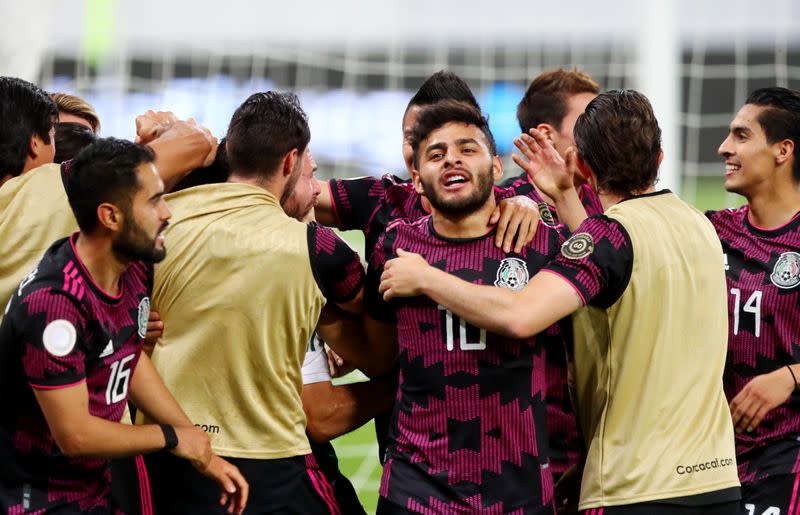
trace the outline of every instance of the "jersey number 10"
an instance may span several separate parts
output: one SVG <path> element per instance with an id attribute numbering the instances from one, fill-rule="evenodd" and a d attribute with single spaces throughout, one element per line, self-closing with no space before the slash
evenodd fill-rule
<path id="1" fill-rule="evenodd" d="M 444 307 L 439 304 L 438 309 L 444 313 L 444 322 L 446 334 L 446 346 L 448 351 L 454 351 L 455 338 L 458 338 L 460 350 L 467 351 L 482 350 L 486 350 L 486 330 L 478 328 L 467 323 L 461 318 L 456 316 Z"/>

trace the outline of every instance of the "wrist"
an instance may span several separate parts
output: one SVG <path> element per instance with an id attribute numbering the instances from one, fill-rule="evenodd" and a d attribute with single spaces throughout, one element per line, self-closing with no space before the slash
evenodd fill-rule
<path id="1" fill-rule="evenodd" d="M 792 386 L 791 387 L 793 392 L 800 389 L 800 383 L 798 383 L 798 375 L 790 364 L 785 366 L 786 371 L 790 377 L 792 382 Z"/>
<path id="2" fill-rule="evenodd" d="M 165 441 L 164 450 L 171 450 L 176 448 L 179 444 L 179 440 L 175 429 L 172 425 L 166 424 L 160 424 L 159 426 L 162 432 Z"/>

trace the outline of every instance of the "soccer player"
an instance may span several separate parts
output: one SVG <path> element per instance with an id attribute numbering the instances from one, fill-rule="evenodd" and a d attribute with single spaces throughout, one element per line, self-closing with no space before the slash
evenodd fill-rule
<path id="1" fill-rule="evenodd" d="M 573 229 L 573 235 L 562 246 L 559 255 L 519 291 L 475 285 L 433 267 L 417 254 L 400 252 L 400 257 L 387 263 L 380 288 L 387 299 L 412 295 L 426 295 L 468 324 L 517 338 L 536 334 L 563 317 L 573 313 L 577 411 L 587 450 L 580 489 L 580 508 L 591 514 L 728 514 L 737 512 L 740 495 L 736 468 L 733 428 L 722 384 L 727 341 L 725 284 L 720 243 L 708 219 L 667 190 L 656 191 L 654 186 L 661 158 L 660 131 L 648 99 L 634 90 L 605 92 L 590 102 L 574 126 L 577 151 L 568 150 L 566 162 L 540 132 L 532 131 L 536 139 L 523 135 L 525 153 L 537 182 L 554 201 L 560 215 Z M 587 218 L 574 187 L 572 174 L 577 170 L 586 177 L 606 208 L 604 214 Z"/>
<path id="2" fill-rule="evenodd" d="M 165 256 L 163 233 L 171 214 L 162 197 L 164 186 L 153 165 L 154 155 L 150 149 L 121 140 L 98 140 L 74 159 L 65 189 L 81 231 L 55 242 L 15 290 L 0 329 L 0 386 L 6 395 L 6 405 L 0 416 L 0 503 L 3 513 L 115 513 L 111 497 L 109 458 L 168 449 L 223 486 L 222 506 L 229 503 L 228 512 L 242 513 L 247 498 L 247 483 L 235 467 L 211 453 L 208 435 L 193 426 L 162 383 L 148 358 L 140 353 L 147 323 L 154 264 Z M 143 412 L 148 413 L 157 424 L 137 427 L 119 423 L 128 398 Z"/>
<path id="3" fill-rule="evenodd" d="M 558 326 L 544 329 L 536 338 L 512 339 L 471 326 L 429 298 L 404 299 L 392 306 L 383 302 L 376 289 L 384 264 L 403 248 L 416 250 L 435 268 L 470 282 L 508 289 L 521 289 L 532 275 L 557 253 L 562 239 L 557 229 L 541 224 L 533 241 L 519 252 L 505 252 L 495 246 L 491 215 L 496 205 L 492 182 L 502 176 L 502 165 L 486 120 L 473 105 L 444 100 L 420 111 L 410 139 L 414 153 L 414 189 L 429 201 L 432 214 L 413 222 L 396 221 L 386 230 L 373 253 L 368 285 L 367 322 L 373 345 L 399 344 L 400 385 L 393 415 L 389 448 L 382 478 L 378 513 L 553 513 L 552 479 L 548 466 L 544 395 L 545 380 L 544 359 L 546 341 L 563 346 Z"/>
<path id="4" fill-rule="evenodd" d="M 800 342 L 797 325 L 800 296 L 800 147 L 800 92 L 778 87 L 754 90 L 731 123 L 729 134 L 718 149 L 725 162 L 725 188 L 746 198 L 748 203 L 740 208 L 707 213 L 722 242 L 728 286 L 729 330 L 728 335 L 729 353 L 724 378 L 736 431 L 737 456 L 744 504 L 742 512 L 750 515 L 793 514 L 800 506 L 800 396 L 797 392 L 800 375 Z"/>
<path id="5" fill-rule="evenodd" d="M 6 250 L 0 256 L 0 306 L 6 304 L 17 284 L 33 267 L 52 243 L 75 232 L 78 228 L 69 206 L 63 185 L 66 178 L 59 166 L 53 163 L 55 152 L 53 135 L 57 117 L 57 108 L 50 97 L 33 84 L 12 77 L 0 77 L 0 178 L 0 218 L 0 240 Z M 200 166 L 215 154 L 216 140 L 201 128 L 191 123 L 176 120 L 171 123 L 162 123 L 159 118 L 160 135 L 146 144 L 156 153 L 156 166 L 167 190 L 191 170 Z M 150 114 L 139 116 L 138 121 L 151 119 Z"/>
<path id="6" fill-rule="evenodd" d="M 542 73 L 531 82 L 517 109 L 517 118 L 522 134 L 529 134 L 530 129 L 536 129 L 546 137 L 561 156 L 565 156 L 567 149 L 575 145 L 573 131 L 578 116 L 583 113 L 588 103 L 596 97 L 600 89 L 598 83 L 584 73 L 576 70 L 555 69 Z M 571 400 L 568 391 L 568 358 L 566 349 L 553 346 L 546 353 L 547 385 L 547 416 L 550 450 L 550 466 L 556 482 L 569 467 L 577 464 L 581 452 L 582 444 Z M 526 165 L 515 153 L 514 157 L 523 168 L 523 172 L 517 177 L 511 177 L 500 185 L 512 188 L 519 195 L 525 195 L 537 202 L 541 219 L 550 224 L 560 223 L 552 199 L 534 187 L 533 180 L 525 169 Z M 588 215 L 602 214 L 603 208 L 597 195 L 579 173 L 574 175 L 579 197 Z"/>
<path id="7" fill-rule="evenodd" d="M 349 179 L 333 179 L 322 185 L 318 202 L 315 208 L 317 221 L 344 230 L 360 230 L 365 236 L 365 259 L 370 262 L 372 252 L 378 239 L 392 221 L 399 219 L 414 221 L 427 215 L 431 209 L 426 198 L 418 194 L 410 180 L 401 179 L 390 173 L 380 178 L 368 177 Z M 440 71 L 430 76 L 409 101 L 402 122 L 403 136 L 402 151 L 407 170 L 412 177 L 415 173 L 412 160 L 413 154 L 409 140 L 419 110 L 445 99 L 466 102 L 478 108 L 478 103 L 466 82 L 452 72 Z M 522 197 L 517 198 L 512 190 L 495 189 L 497 199 L 502 199 L 491 220 L 498 225 L 495 235 L 496 244 L 509 250 L 516 236 L 515 250 L 520 251 L 523 245 L 532 239 L 536 220 L 533 206 Z M 382 462 L 385 452 L 390 413 L 375 418 L 376 435 L 379 443 L 379 458 Z"/>
<path id="8" fill-rule="evenodd" d="M 311 191 L 314 165 L 308 147 L 310 136 L 307 119 L 295 95 L 270 92 L 252 94 L 233 114 L 225 141 L 230 174 L 226 183 L 195 186 L 168 196 L 174 216 L 167 236 L 172 251 L 156 270 L 153 301 L 164 322 L 164 332 L 153 350 L 152 361 L 181 405 L 210 435 L 213 449 L 237 465 L 251 484 L 250 508 L 255 512 L 340 513 L 332 491 L 310 453 L 302 402 L 301 362 L 325 301 L 347 309 L 360 308 L 364 270 L 357 255 L 329 229 L 290 218 L 281 207 L 289 201 L 300 214 L 310 200 L 292 199 L 295 189 Z M 219 503 L 207 480 L 182 462 L 162 453 L 147 458 L 157 507 L 171 513 L 210 513 Z M 139 417 L 137 423 L 150 421 L 147 417 Z"/>

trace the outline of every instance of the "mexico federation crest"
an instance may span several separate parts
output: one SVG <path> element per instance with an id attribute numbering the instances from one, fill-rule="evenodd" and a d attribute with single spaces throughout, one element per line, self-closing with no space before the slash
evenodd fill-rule
<path id="1" fill-rule="evenodd" d="M 547 204 L 543 202 L 541 202 L 537 205 L 541 220 L 548 225 L 555 225 L 555 221 L 551 211 Z"/>
<path id="2" fill-rule="evenodd" d="M 497 271 L 495 286 L 510 289 L 516 291 L 523 289 L 528 282 L 529 278 L 529 274 L 526 263 L 522 260 L 518 258 L 504 258 Z"/>
<path id="3" fill-rule="evenodd" d="M 772 283 L 776 286 L 783 289 L 790 289 L 800 284 L 800 254 L 793 252 L 786 252 L 781 254 L 774 267 L 770 278 Z"/>
<path id="4" fill-rule="evenodd" d="M 147 326 L 150 310 L 150 301 L 149 297 L 143 297 L 138 306 L 138 335 L 142 338 L 146 337 Z"/>
<path id="5" fill-rule="evenodd" d="M 578 233 L 571 237 L 562 244 L 560 252 L 566 258 L 578 260 L 590 255 L 594 250 L 594 244 L 593 237 L 588 233 Z"/>

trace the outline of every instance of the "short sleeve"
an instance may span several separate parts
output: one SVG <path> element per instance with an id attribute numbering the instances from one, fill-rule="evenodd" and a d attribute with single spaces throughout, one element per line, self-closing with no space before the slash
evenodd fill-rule
<path id="1" fill-rule="evenodd" d="M 20 300 L 16 310 L 11 314 L 16 331 L 22 345 L 21 354 L 23 369 L 29 383 L 34 389 L 52 389 L 70 386 L 85 379 L 86 319 L 79 304 L 71 298 L 48 288 L 43 288 L 30 293 Z"/>
<path id="2" fill-rule="evenodd" d="M 316 223 L 311 223 L 308 227 L 308 242 L 310 257 L 315 276 L 320 289 L 328 300 L 335 303 L 345 303 L 354 299 L 364 286 L 365 278 L 365 272 L 359 256 L 353 249 L 330 229 Z"/>
<path id="3" fill-rule="evenodd" d="M 633 251 L 630 238 L 623 226 L 618 222 L 601 214 L 586 219 L 561 246 L 559 254 L 543 269 L 560 276 L 572 285 L 585 303 L 601 308 L 608 308 L 616 302 L 628 286 L 633 265 Z"/>
<path id="4" fill-rule="evenodd" d="M 381 322 L 394 323 L 396 319 L 393 302 L 386 302 L 379 290 L 380 281 L 386 262 L 395 256 L 393 244 L 397 231 L 390 226 L 379 238 L 372 253 L 368 264 L 367 277 L 365 289 L 365 310 L 370 317 Z"/>
<path id="5" fill-rule="evenodd" d="M 304 385 L 330 381 L 331 378 L 328 366 L 327 357 L 323 344 L 315 331 L 309 342 L 302 366 L 302 380 Z"/>
<path id="6" fill-rule="evenodd" d="M 339 228 L 343 230 L 359 230 L 363 232 L 368 229 L 370 219 L 382 199 L 385 188 L 381 179 L 373 177 L 362 177 L 350 179 L 331 179 L 328 183 L 332 203 Z"/>

